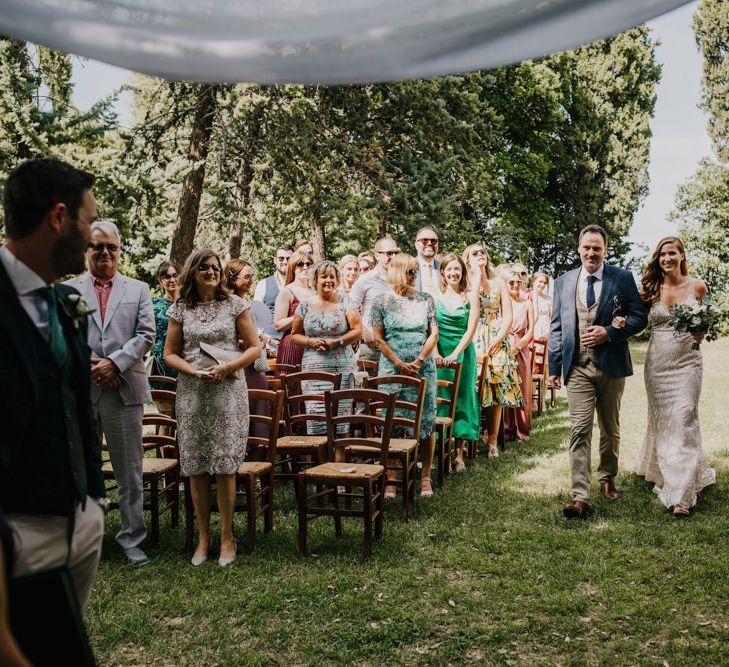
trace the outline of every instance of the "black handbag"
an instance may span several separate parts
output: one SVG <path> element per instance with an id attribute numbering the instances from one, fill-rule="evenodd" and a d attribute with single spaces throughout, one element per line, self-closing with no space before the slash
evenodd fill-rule
<path id="1" fill-rule="evenodd" d="M 9 616 L 11 630 L 21 650 L 35 667 L 65 664 L 77 667 L 96 667 L 96 663 L 85 628 L 78 601 L 68 567 L 65 565 L 12 579 L 8 582 Z M 74 521 L 74 512 L 69 521 L 69 554 Z"/>

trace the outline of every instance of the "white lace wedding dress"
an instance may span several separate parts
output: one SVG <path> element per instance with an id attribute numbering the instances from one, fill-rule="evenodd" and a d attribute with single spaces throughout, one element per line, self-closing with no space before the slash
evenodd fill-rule
<path id="1" fill-rule="evenodd" d="M 635 467 L 636 473 L 655 483 L 654 491 L 666 507 L 680 505 L 688 509 L 695 505 L 699 491 L 715 482 L 715 472 L 709 465 L 702 448 L 698 408 L 702 381 L 703 363 L 700 350 L 692 350 L 694 340 L 689 333 L 677 333 L 670 325 L 670 313 L 658 300 L 651 308 L 649 315 L 652 332 L 645 363 L 644 376 L 648 402 L 648 415 L 645 439 Z M 691 285 L 685 304 L 696 303 Z"/>

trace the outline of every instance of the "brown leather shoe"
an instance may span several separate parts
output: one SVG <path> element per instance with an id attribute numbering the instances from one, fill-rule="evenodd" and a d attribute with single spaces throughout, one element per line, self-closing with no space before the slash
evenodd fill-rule
<path id="1" fill-rule="evenodd" d="M 592 509 L 587 502 L 579 500 L 575 500 L 570 503 L 566 504 L 563 509 L 563 515 L 568 519 L 578 518 L 579 519 L 587 519 L 592 513 Z"/>
<path id="2" fill-rule="evenodd" d="M 619 499 L 619 494 L 612 480 L 608 480 L 600 482 L 600 490 L 603 496 L 604 496 L 611 501 L 615 501 Z"/>

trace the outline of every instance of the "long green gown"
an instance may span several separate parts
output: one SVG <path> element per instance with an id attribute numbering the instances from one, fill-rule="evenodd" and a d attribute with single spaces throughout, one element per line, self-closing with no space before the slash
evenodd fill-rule
<path id="1" fill-rule="evenodd" d="M 477 376 L 476 354 L 473 342 L 471 342 L 456 359 L 463 363 L 455 416 L 454 434 L 457 439 L 476 440 L 480 438 L 480 409 L 478 405 L 476 384 Z M 446 357 L 456 348 L 467 328 L 470 310 L 470 303 L 459 306 L 451 313 L 439 299 L 436 303 L 436 316 L 439 330 L 438 349 L 440 355 Z M 454 368 L 437 368 L 438 380 L 454 381 Z M 441 403 L 438 407 L 438 416 L 448 416 L 448 406 Z M 438 397 L 449 398 L 449 390 L 444 387 L 438 387 Z"/>

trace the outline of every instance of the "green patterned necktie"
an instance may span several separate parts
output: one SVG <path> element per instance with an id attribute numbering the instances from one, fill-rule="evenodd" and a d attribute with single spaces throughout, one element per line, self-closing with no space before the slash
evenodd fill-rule
<path id="1" fill-rule="evenodd" d="M 36 293 L 44 299 L 48 305 L 49 321 L 49 342 L 52 354 L 61 368 L 66 360 L 68 353 L 68 348 L 59 318 L 58 309 L 58 298 L 54 287 L 45 287 L 36 290 Z"/>

